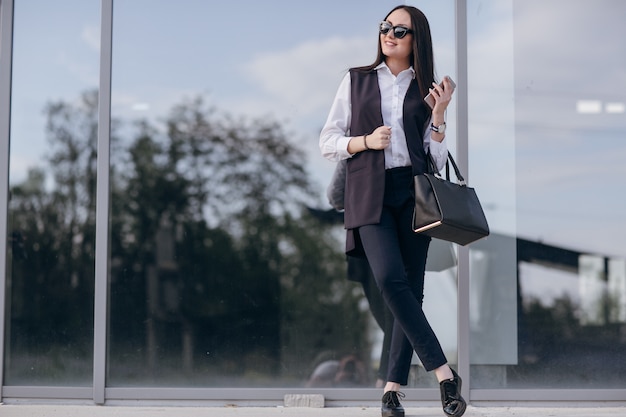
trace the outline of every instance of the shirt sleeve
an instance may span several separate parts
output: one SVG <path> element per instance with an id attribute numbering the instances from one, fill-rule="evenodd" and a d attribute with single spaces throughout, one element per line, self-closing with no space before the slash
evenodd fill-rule
<path id="1" fill-rule="evenodd" d="M 435 141 L 431 139 L 431 132 L 430 126 L 431 122 L 429 120 L 427 129 L 424 134 L 424 149 L 426 153 L 430 148 L 430 152 L 437 167 L 438 171 L 441 171 L 445 166 L 448 156 L 448 151 L 446 137 L 440 142 Z"/>
<path id="2" fill-rule="evenodd" d="M 347 150 L 350 139 L 351 109 L 351 87 L 350 74 L 347 73 L 340 84 L 332 105 L 326 122 L 320 134 L 319 145 L 322 155 L 329 160 L 334 161 L 338 161 L 349 158 L 352 156 Z"/>

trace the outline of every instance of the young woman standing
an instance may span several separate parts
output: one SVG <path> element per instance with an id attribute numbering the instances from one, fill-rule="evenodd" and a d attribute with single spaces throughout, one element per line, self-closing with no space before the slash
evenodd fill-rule
<path id="1" fill-rule="evenodd" d="M 403 5 L 393 9 L 379 26 L 378 57 L 372 65 L 351 69 L 341 82 L 327 120 L 320 136 L 320 148 L 323 156 L 333 161 L 347 159 L 344 220 L 347 231 L 346 252 L 352 256 L 366 256 L 383 297 L 395 318 L 389 357 L 388 374 L 382 397 L 382 417 L 404 417 L 404 410 L 399 400 L 403 395 L 399 387 L 407 385 L 412 353 L 416 352 L 426 370 L 434 372 L 440 384 L 441 398 L 445 415 L 459 417 L 465 412 L 466 404 L 461 395 L 461 378 L 449 367 L 438 340 L 422 310 L 425 267 L 430 238 L 412 231 L 411 225 L 414 203 L 412 187 L 414 175 L 425 172 L 429 152 L 440 170 L 445 164 L 448 149 L 445 140 L 445 113 L 454 89 L 446 77 L 440 87 L 435 81 L 432 43 L 429 24 L 423 13 L 417 8 Z M 422 99 L 430 92 L 436 102 L 432 109 Z"/>

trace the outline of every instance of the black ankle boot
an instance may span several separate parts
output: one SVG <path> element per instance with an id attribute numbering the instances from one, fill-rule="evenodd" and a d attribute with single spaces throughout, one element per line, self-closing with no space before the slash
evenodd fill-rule
<path id="1" fill-rule="evenodd" d="M 458 374 L 452 369 L 453 376 L 453 380 L 445 380 L 440 382 L 441 401 L 442 403 L 444 413 L 448 416 L 455 417 L 459 417 L 463 415 L 466 409 L 466 403 L 461 394 L 462 381 Z"/>
<path id="2" fill-rule="evenodd" d="M 404 409 L 400 403 L 399 398 L 404 398 L 405 395 L 403 393 L 394 391 L 389 391 L 383 394 L 382 400 L 382 404 L 381 411 L 382 417 L 404 417 L 405 415 Z"/>

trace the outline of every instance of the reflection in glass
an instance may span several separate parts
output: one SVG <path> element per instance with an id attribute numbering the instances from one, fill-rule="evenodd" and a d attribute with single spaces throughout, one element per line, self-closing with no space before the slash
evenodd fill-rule
<path id="1" fill-rule="evenodd" d="M 599 27 L 623 27 L 619 17 L 626 12 L 625 5 L 612 1 L 582 1 L 573 9 L 567 1 L 523 1 L 468 2 L 468 9 L 481 12 L 469 15 L 471 86 L 475 106 L 470 105 L 470 132 L 476 132 L 470 142 L 473 182 L 487 193 L 495 235 L 473 247 L 472 294 L 472 388 L 625 388 L 626 356 L 624 301 L 626 296 L 624 251 L 626 247 L 623 215 L 626 203 L 621 193 L 620 168 L 625 152 L 623 106 L 624 98 L 614 91 L 621 78 L 609 69 L 625 67 L 624 56 L 613 53 L 622 38 Z M 541 25 L 538 16 L 553 24 Z M 611 44 L 610 50 L 596 47 Z M 592 62 L 603 62 L 601 69 Z M 560 45 L 557 54 L 552 45 Z"/>
<path id="2" fill-rule="evenodd" d="M 365 302 L 361 286 L 347 280 L 341 219 L 335 212 L 313 208 L 330 207 L 320 198 L 327 183 L 319 184 L 308 169 L 311 164 L 328 182 L 334 166 L 324 165 L 316 144 L 320 129 L 341 76 L 348 66 L 368 63 L 378 35 L 377 26 L 387 7 L 359 5 L 363 26 L 345 25 L 345 16 L 355 16 L 353 4 L 333 3 L 334 13 L 316 3 L 301 3 L 295 12 L 290 2 L 231 4 L 227 2 L 160 2 L 150 1 L 117 2 L 114 11 L 113 79 L 113 125 L 111 177 L 111 251 L 108 386 L 298 387 L 303 386 L 372 387 L 379 358 L 379 333 Z M 236 16 L 238 35 L 232 37 L 232 16 Z M 269 27 L 267 21 L 282 23 Z"/>
<path id="3" fill-rule="evenodd" d="M 345 280 L 335 281 L 345 267 L 328 227 L 305 211 L 312 190 L 300 165 L 302 154 L 286 143 L 285 132 L 274 122 L 238 119 L 236 123 L 222 118 L 199 100 L 180 104 L 171 110 L 163 126 L 144 121 L 119 139 L 111 169 L 112 178 L 110 360 L 109 380 L 112 385 L 238 385 L 266 386 L 303 378 L 321 350 L 331 356 L 362 353 L 359 347 L 366 346 L 363 315 L 358 306 L 359 298 Z"/>
<path id="4" fill-rule="evenodd" d="M 278 386 L 304 384 L 313 369 L 312 364 L 325 360 L 367 356 L 366 317 L 358 304 L 361 297 L 344 278 L 345 263 L 331 229 L 337 224 L 323 222 L 309 213 L 307 206 L 317 206 L 314 188 L 303 167 L 304 155 L 290 140 L 283 125 L 272 119 L 231 115 L 199 95 L 189 100 L 181 94 L 157 118 L 114 112 L 118 128 L 112 153 L 111 273 L 109 385 L 114 386 L 143 385 L 180 386 Z M 131 77 L 151 70 L 149 59 L 131 62 L 138 71 L 123 72 L 127 65 L 123 44 L 143 50 L 146 45 L 141 33 L 161 34 L 149 42 L 166 44 L 169 32 L 151 30 L 159 21 L 133 21 L 133 10 L 122 6 L 115 9 L 114 81 L 112 101 L 120 103 L 126 94 L 138 94 L 145 84 L 127 92 L 130 85 L 143 79 Z M 196 63 L 211 45 L 191 36 L 185 38 L 188 62 L 173 70 L 183 83 L 185 70 Z M 167 5 L 150 3 L 155 16 L 164 16 L 158 9 Z M 125 25 L 143 24 L 142 30 L 125 31 Z M 214 5 L 207 5 L 201 12 L 211 16 Z M 240 25 L 250 36 L 256 28 Z M 189 23 L 179 20 L 175 24 L 187 27 Z"/>
<path id="5" fill-rule="evenodd" d="M 5 370 L 4 380 L 7 385 L 86 386 L 92 385 L 94 260 L 97 109 L 97 81 L 98 53 L 92 46 L 97 36 L 98 2 L 74 1 L 50 2 L 17 0 L 15 7 L 9 202 L 7 276 Z"/>

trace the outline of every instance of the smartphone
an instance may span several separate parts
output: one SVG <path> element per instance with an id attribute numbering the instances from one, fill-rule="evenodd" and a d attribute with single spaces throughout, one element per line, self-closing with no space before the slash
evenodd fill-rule
<path id="1" fill-rule="evenodd" d="M 429 93 L 424 99 L 431 109 L 433 108 L 435 104 L 435 100 L 431 93 Z M 456 87 L 455 83 L 448 75 L 443 78 L 447 78 L 453 90 L 453 92 Z M 443 80 L 439 85 L 443 87 Z"/>

